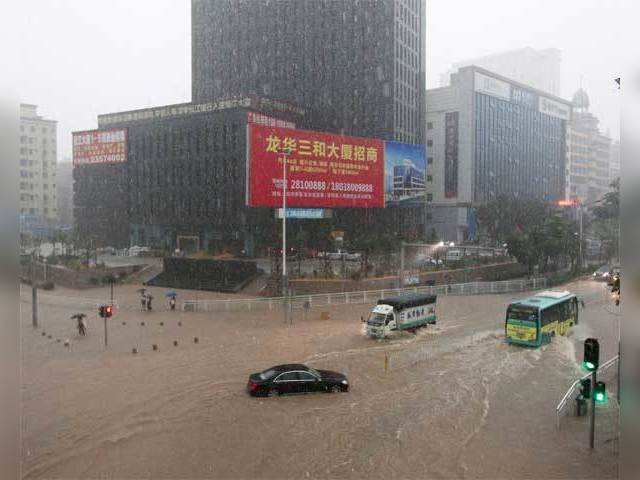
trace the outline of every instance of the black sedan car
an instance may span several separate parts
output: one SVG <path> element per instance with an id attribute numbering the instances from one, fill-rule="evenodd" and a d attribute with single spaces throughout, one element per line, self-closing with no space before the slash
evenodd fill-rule
<path id="1" fill-rule="evenodd" d="M 320 392 L 348 392 L 349 385 L 346 376 L 340 373 L 324 370 L 319 370 L 300 364 L 287 364 L 275 366 L 259 373 L 254 373 L 250 375 L 247 387 L 248 393 L 253 396 L 271 396 Z"/>

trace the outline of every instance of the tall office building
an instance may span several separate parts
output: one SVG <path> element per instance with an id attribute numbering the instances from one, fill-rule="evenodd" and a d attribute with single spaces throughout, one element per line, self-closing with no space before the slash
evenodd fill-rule
<path id="1" fill-rule="evenodd" d="M 20 222 L 22 233 L 43 234 L 51 224 L 57 220 L 56 179 L 57 147 L 57 122 L 38 115 L 37 106 L 29 104 L 20 104 L 20 171 L 19 194 Z"/>
<path id="2" fill-rule="evenodd" d="M 292 102 L 309 110 L 304 127 L 333 132 L 414 143 L 423 143 L 425 108 L 425 0 L 236 0 L 192 0 L 192 42 L 193 102 L 198 103 L 240 95 L 254 94 Z"/>
<path id="3" fill-rule="evenodd" d="M 568 145 L 567 188 L 568 199 L 576 200 L 582 203 L 590 203 L 598 200 L 608 191 L 611 180 L 610 158 L 611 154 L 611 138 L 599 131 L 599 120 L 589 110 L 590 102 L 586 91 L 581 88 L 574 94 L 572 101 L 574 108 L 573 118 L 569 125 Z"/>
<path id="4" fill-rule="evenodd" d="M 450 86 L 427 91 L 427 168 L 430 174 L 427 180 L 427 198 L 432 204 L 428 220 L 442 239 L 461 242 L 475 237 L 474 207 L 483 203 L 504 196 L 539 199 L 549 201 L 564 199 L 567 149 L 566 130 L 571 117 L 571 103 L 478 67 L 463 67 L 452 77 Z"/>
<path id="5" fill-rule="evenodd" d="M 76 132 L 78 152 L 74 172 L 74 210 L 77 230 L 83 238 L 97 244 L 118 245 L 134 244 L 176 248 L 182 238 L 197 238 L 200 248 L 214 250 L 234 245 L 251 254 L 256 241 L 268 242 L 275 231 L 272 210 L 245 206 L 246 146 L 245 126 L 258 116 L 302 128 L 418 144 L 424 144 L 425 112 L 425 0 L 192 0 L 192 103 L 99 115 L 99 132 Z M 346 232 L 358 231 L 362 224 L 378 222 L 415 237 L 424 231 L 424 205 L 370 210 L 350 208 L 334 209 L 336 221 Z M 83 158 L 86 142 L 101 143 L 99 136 L 109 136 L 109 131 L 124 135 L 124 140 L 113 147 L 122 153 L 118 160 Z M 414 192 L 425 179 L 408 170 L 401 185 L 403 194 Z"/>
<path id="6" fill-rule="evenodd" d="M 560 50 L 553 48 L 542 50 L 537 50 L 530 47 L 523 48 L 485 56 L 454 63 L 449 71 L 442 75 L 440 79 L 440 86 L 449 85 L 450 75 L 465 66 L 475 65 L 534 88 L 558 96 L 560 95 L 560 78 L 561 56 Z"/>

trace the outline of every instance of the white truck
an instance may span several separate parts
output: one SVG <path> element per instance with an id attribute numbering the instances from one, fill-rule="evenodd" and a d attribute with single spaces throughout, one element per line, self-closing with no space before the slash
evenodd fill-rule
<path id="1" fill-rule="evenodd" d="M 377 303 L 366 322 L 366 334 L 373 338 L 383 338 L 393 331 L 407 331 L 414 332 L 419 328 L 436 323 L 436 295 L 422 294 L 414 294 L 381 299 Z"/>

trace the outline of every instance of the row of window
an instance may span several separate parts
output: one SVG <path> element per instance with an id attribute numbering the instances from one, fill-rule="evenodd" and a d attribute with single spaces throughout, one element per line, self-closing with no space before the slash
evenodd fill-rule
<path id="1" fill-rule="evenodd" d="M 51 132 L 49 133 L 54 133 L 57 131 L 56 130 L 55 126 L 49 126 L 51 127 L 43 126 L 41 128 L 41 132 L 44 133 Z M 33 124 L 29 127 L 29 131 L 33 133 L 34 132 L 36 132 L 36 128 Z M 20 125 L 20 131 L 24 133 L 26 129 L 24 125 Z"/>
<path id="2" fill-rule="evenodd" d="M 181 156 L 188 152 L 198 155 L 217 151 L 221 149 L 238 148 L 240 140 L 240 130 L 238 125 L 225 125 L 221 127 L 177 128 L 156 131 L 152 133 L 135 135 L 130 139 L 131 145 L 130 149 L 132 160 L 143 158 L 149 159 L 156 158 L 163 158 L 175 156 Z"/>
<path id="3" fill-rule="evenodd" d="M 21 214 L 38 215 L 39 213 L 39 209 L 37 208 L 21 208 L 20 210 Z M 57 209 L 53 208 L 50 211 L 50 209 L 46 207 L 44 208 L 43 209 L 43 213 L 46 217 L 47 216 L 51 213 L 51 214 L 55 215 Z"/>
<path id="4" fill-rule="evenodd" d="M 29 182 L 20 182 L 19 185 L 20 190 L 34 190 L 37 185 L 33 183 Z M 45 190 L 49 190 L 49 184 L 47 183 L 43 183 L 42 185 L 42 189 Z M 55 190 L 56 186 L 55 184 L 51 184 L 51 190 Z"/>
<path id="5" fill-rule="evenodd" d="M 576 318 L 577 312 L 577 303 L 573 300 L 569 300 L 543 310 L 541 320 L 541 326 L 545 326 L 554 322 L 561 322 L 571 318 Z"/>
<path id="6" fill-rule="evenodd" d="M 476 97 L 475 195 L 477 200 L 484 200 L 487 193 L 494 195 L 507 194 L 532 196 L 548 199 L 561 196 L 564 190 L 565 144 L 563 140 L 565 126 L 564 121 L 541 114 L 537 111 L 481 94 L 477 92 Z"/>

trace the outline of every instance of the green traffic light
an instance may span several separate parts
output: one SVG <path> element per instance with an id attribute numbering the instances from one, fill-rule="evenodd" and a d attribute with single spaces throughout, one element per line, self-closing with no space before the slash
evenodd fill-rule
<path id="1" fill-rule="evenodd" d="M 583 367 L 587 370 L 591 371 L 595 370 L 595 366 L 593 363 L 586 361 L 583 362 Z"/>
<path id="2" fill-rule="evenodd" d="M 596 403 L 605 403 L 607 398 L 606 395 L 606 384 L 603 382 L 597 382 L 595 386 L 594 393 L 594 399 Z"/>

